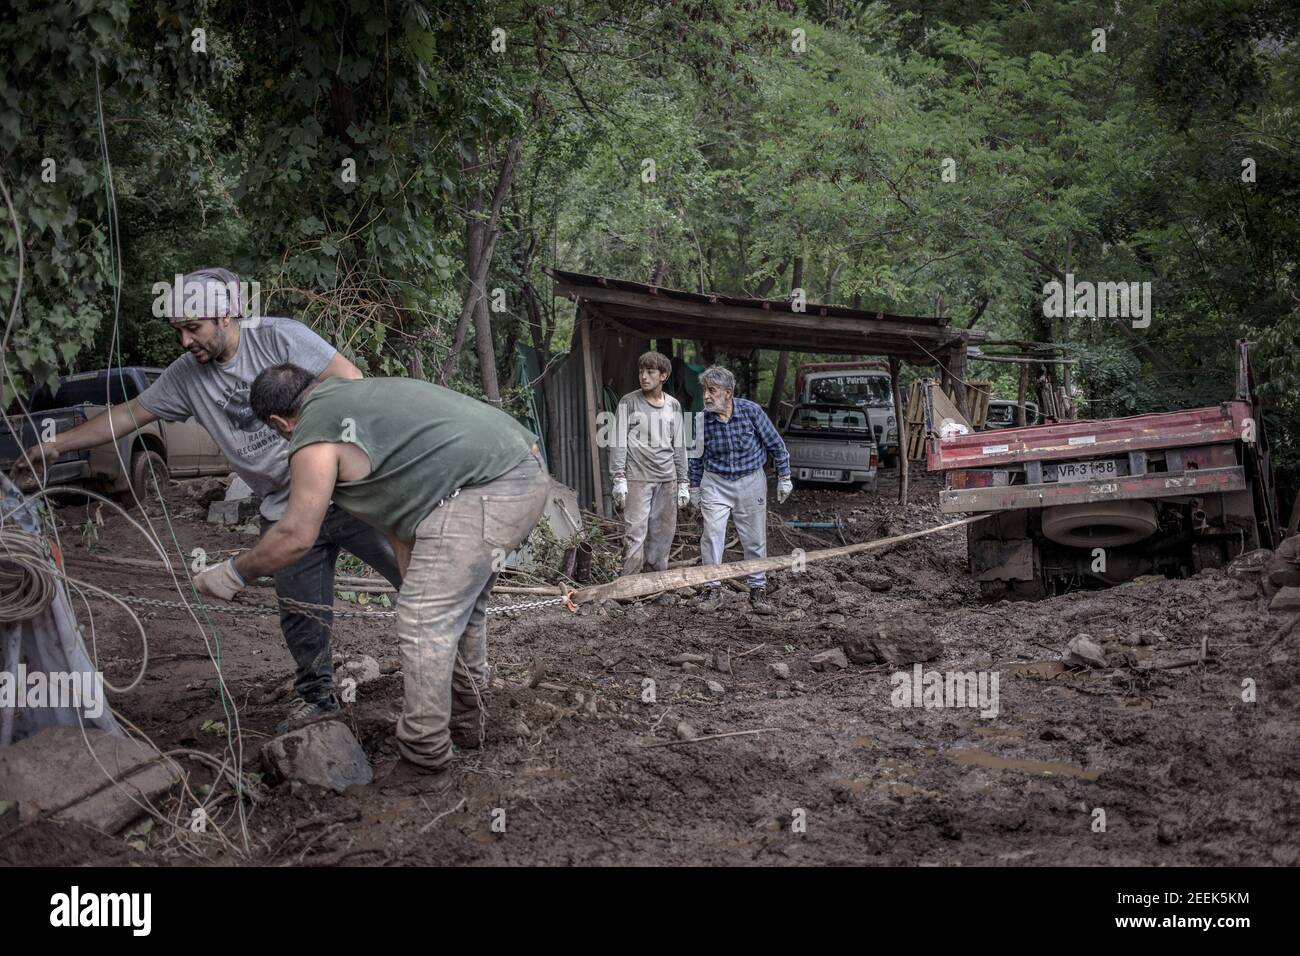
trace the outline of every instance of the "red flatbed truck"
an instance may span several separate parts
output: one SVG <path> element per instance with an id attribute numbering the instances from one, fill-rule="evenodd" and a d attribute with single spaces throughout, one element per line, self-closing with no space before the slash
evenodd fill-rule
<path id="1" fill-rule="evenodd" d="M 1246 342 L 1237 345 L 1238 371 L 1235 398 L 1218 406 L 1114 419 L 1064 422 L 939 438 L 935 427 L 927 444 L 927 468 L 947 475 L 939 506 L 944 513 L 989 513 L 991 518 L 968 526 L 969 568 L 987 597 L 1036 598 L 1077 588 L 1112 585 L 1149 572 L 1181 577 L 1208 567 L 1220 566 L 1246 550 L 1277 545 L 1279 528 L 1271 462 L 1249 367 Z"/>

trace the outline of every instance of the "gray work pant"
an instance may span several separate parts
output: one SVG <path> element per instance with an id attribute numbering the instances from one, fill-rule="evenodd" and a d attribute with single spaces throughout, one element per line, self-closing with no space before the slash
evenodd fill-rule
<path id="1" fill-rule="evenodd" d="M 628 493 L 624 511 L 625 523 L 622 575 L 640 574 L 646 568 L 653 571 L 666 570 L 677 523 L 677 482 L 628 480 Z"/>
<path id="2" fill-rule="evenodd" d="M 745 559 L 766 557 L 767 478 L 761 468 L 735 480 L 728 480 L 708 471 L 704 473 L 700 486 L 699 501 L 704 526 L 700 547 L 702 565 L 722 564 L 728 518 L 734 522 Z M 748 585 L 752 588 L 765 586 L 765 573 L 748 575 Z M 707 584 L 711 589 L 720 585 L 717 581 Z"/>
<path id="3" fill-rule="evenodd" d="M 404 678 L 404 708 L 395 730 L 400 754 L 409 761 L 433 769 L 445 764 L 451 755 L 450 722 L 453 716 L 475 711 L 488 679 L 486 613 L 488 597 L 503 557 L 526 539 L 544 511 L 551 483 L 538 457 L 531 453 L 521 464 L 491 482 L 464 488 L 435 509 L 419 525 L 397 604 L 398 639 Z"/>

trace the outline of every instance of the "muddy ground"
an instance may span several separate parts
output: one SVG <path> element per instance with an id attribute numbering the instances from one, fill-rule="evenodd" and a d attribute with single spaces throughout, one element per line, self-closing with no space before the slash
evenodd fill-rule
<path id="1" fill-rule="evenodd" d="M 109 836 L 71 825 L 0 816 L 0 864 L 764 864 L 1023 865 L 1296 864 L 1300 859 L 1300 645 L 1300 634 L 1273 639 L 1282 624 L 1254 585 L 1217 570 L 1185 580 L 1146 579 L 1102 592 L 1075 593 L 1032 604 L 985 604 L 965 572 L 964 531 L 957 530 L 875 553 L 772 577 L 777 618 L 752 615 L 742 592 L 714 617 L 701 616 L 689 602 L 532 611 L 492 618 L 490 644 L 495 677 L 486 749 L 459 759 L 450 792 L 434 796 L 382 781 L 341 794 L 263 779 L 258 802 L 245 804 L 246 851 L 232 791 L 220 786 L 210 799 L 228 843 L 160 822 L 144 834 Z M 222 757 L 228 742 L 208 721 L 226 723 L 215 672 L 197 628 L 182 609 L 143 608 L 151 661 L 140 689 L 114 699 L 115 708 L 163 749 L 191 748 Z M 999 678 L 999 714 L 982 718 L 978 710 L 893 707 L 890 665 L 816 671 L 808 661 L 851 635 L 906 613 L 924 616 L 944 649 L 925 669 L 995 672 Z M 244 770 L 261 773 L 259 753 L 287 704 L 273 695 L 293 674 L 275 617 L 215 617 L 222 672 L 237 704 Z M 79 504 L 60 507 L 62 545 L 75 575 L 118 593 L 175 600 L 166 578 L 108 560 L 149 557 L 146 543 L 118 516 Z M 336 662 L 372 655 L 387 673 L 361 687 L 346 717 L 380 773 L 394 760 L 392 728 L 402 701 L 392 620 L 345 619 L 335 625 Z M 801 490 L 778 511 L 786 518 L 846 520 L 849 542 L 940 524 L 932 481 L 913 482 L 913 508 L 901 514 L 887 477 L 878 495 Z M 205 524 L 190 482 L 173 482 L 168 499 L 172 531 L 182 551 L 247 548 L 252 538 Z M 102 603 L 95 607 L 99 661 L 115 684 L 129 679 L 139 665 L 139 639 L 120 612 Z M 1107 647 L 1107 668 L 1066 670 L 1059 662 L 1068 640 L 1081 632 Z M 837 537 L 770 531 L 772 553 L 837 545 Z M 676 655 L 730 653 L 730 672 L 673 665 Z M 201 761 L 185 760 L 194 787 L 214 780 Z M 699 735 L 764 731 L 687 743 L 684 721 Z M 172 798 L 163 808 L 181 821 L 194 803 Z M 546 668 L 540 687 L 527 687 L 534 661 Z M 642 702 L 644 679 L 655 681 L 656 702 Z M 1255 681 L 1257 701 L 1242 701 L 1245 679 Z M 150 512 L 165 538 L 170 536 L 157 505 Z M 1206 663 L 1167 667 L 1199 656 L 1204 642 Z"/>

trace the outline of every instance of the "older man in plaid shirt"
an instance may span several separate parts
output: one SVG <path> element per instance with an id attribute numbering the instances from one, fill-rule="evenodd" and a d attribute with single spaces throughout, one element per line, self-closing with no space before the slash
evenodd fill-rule
<path id="1" fill-rule="evenodd" d="M 790 458 L 783 441 L 759 404 L 734 396 L 735 378 L 729 370 L 713 365 L 698 376 L 704 390 L 703 455 L 689 459 L 688 472 L 691 503 L 700 508 L 704 525 L 700 548 L 702 566 L 721 564 L 728 518 L 734 521 L 745 559 L 766 557 L 767 480 L 763 469 L 769 454 L 776 468 L 778 502 L 784 502 L 791 492 Z M 757 614 L 772 614 L 776 612 L 766 598 L 765 575 L 760 573 L 748 577 L 751 608 Z M 704 611 L 716 611 L 723 603 L 719 582 L 710 582 L 699 608 Z"/>

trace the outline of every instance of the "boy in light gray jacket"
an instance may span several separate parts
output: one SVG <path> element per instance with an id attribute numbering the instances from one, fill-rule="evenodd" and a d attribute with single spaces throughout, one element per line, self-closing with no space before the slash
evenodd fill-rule
<path id="1" fill-rule="evenodd" d="M 677 521 L 677 509 L 689 501 L 684 421 L 680 403 L 662 390 L 672 370 L 669 358 L 652 350 L 641 355 L 638 361 L 640 390 L 628 393 L 619 401 L 610 465 L 615 506 L 624 511 L 625 528 L 622 575 L 637 574 L 645 570 L 666 570 Z"/>

